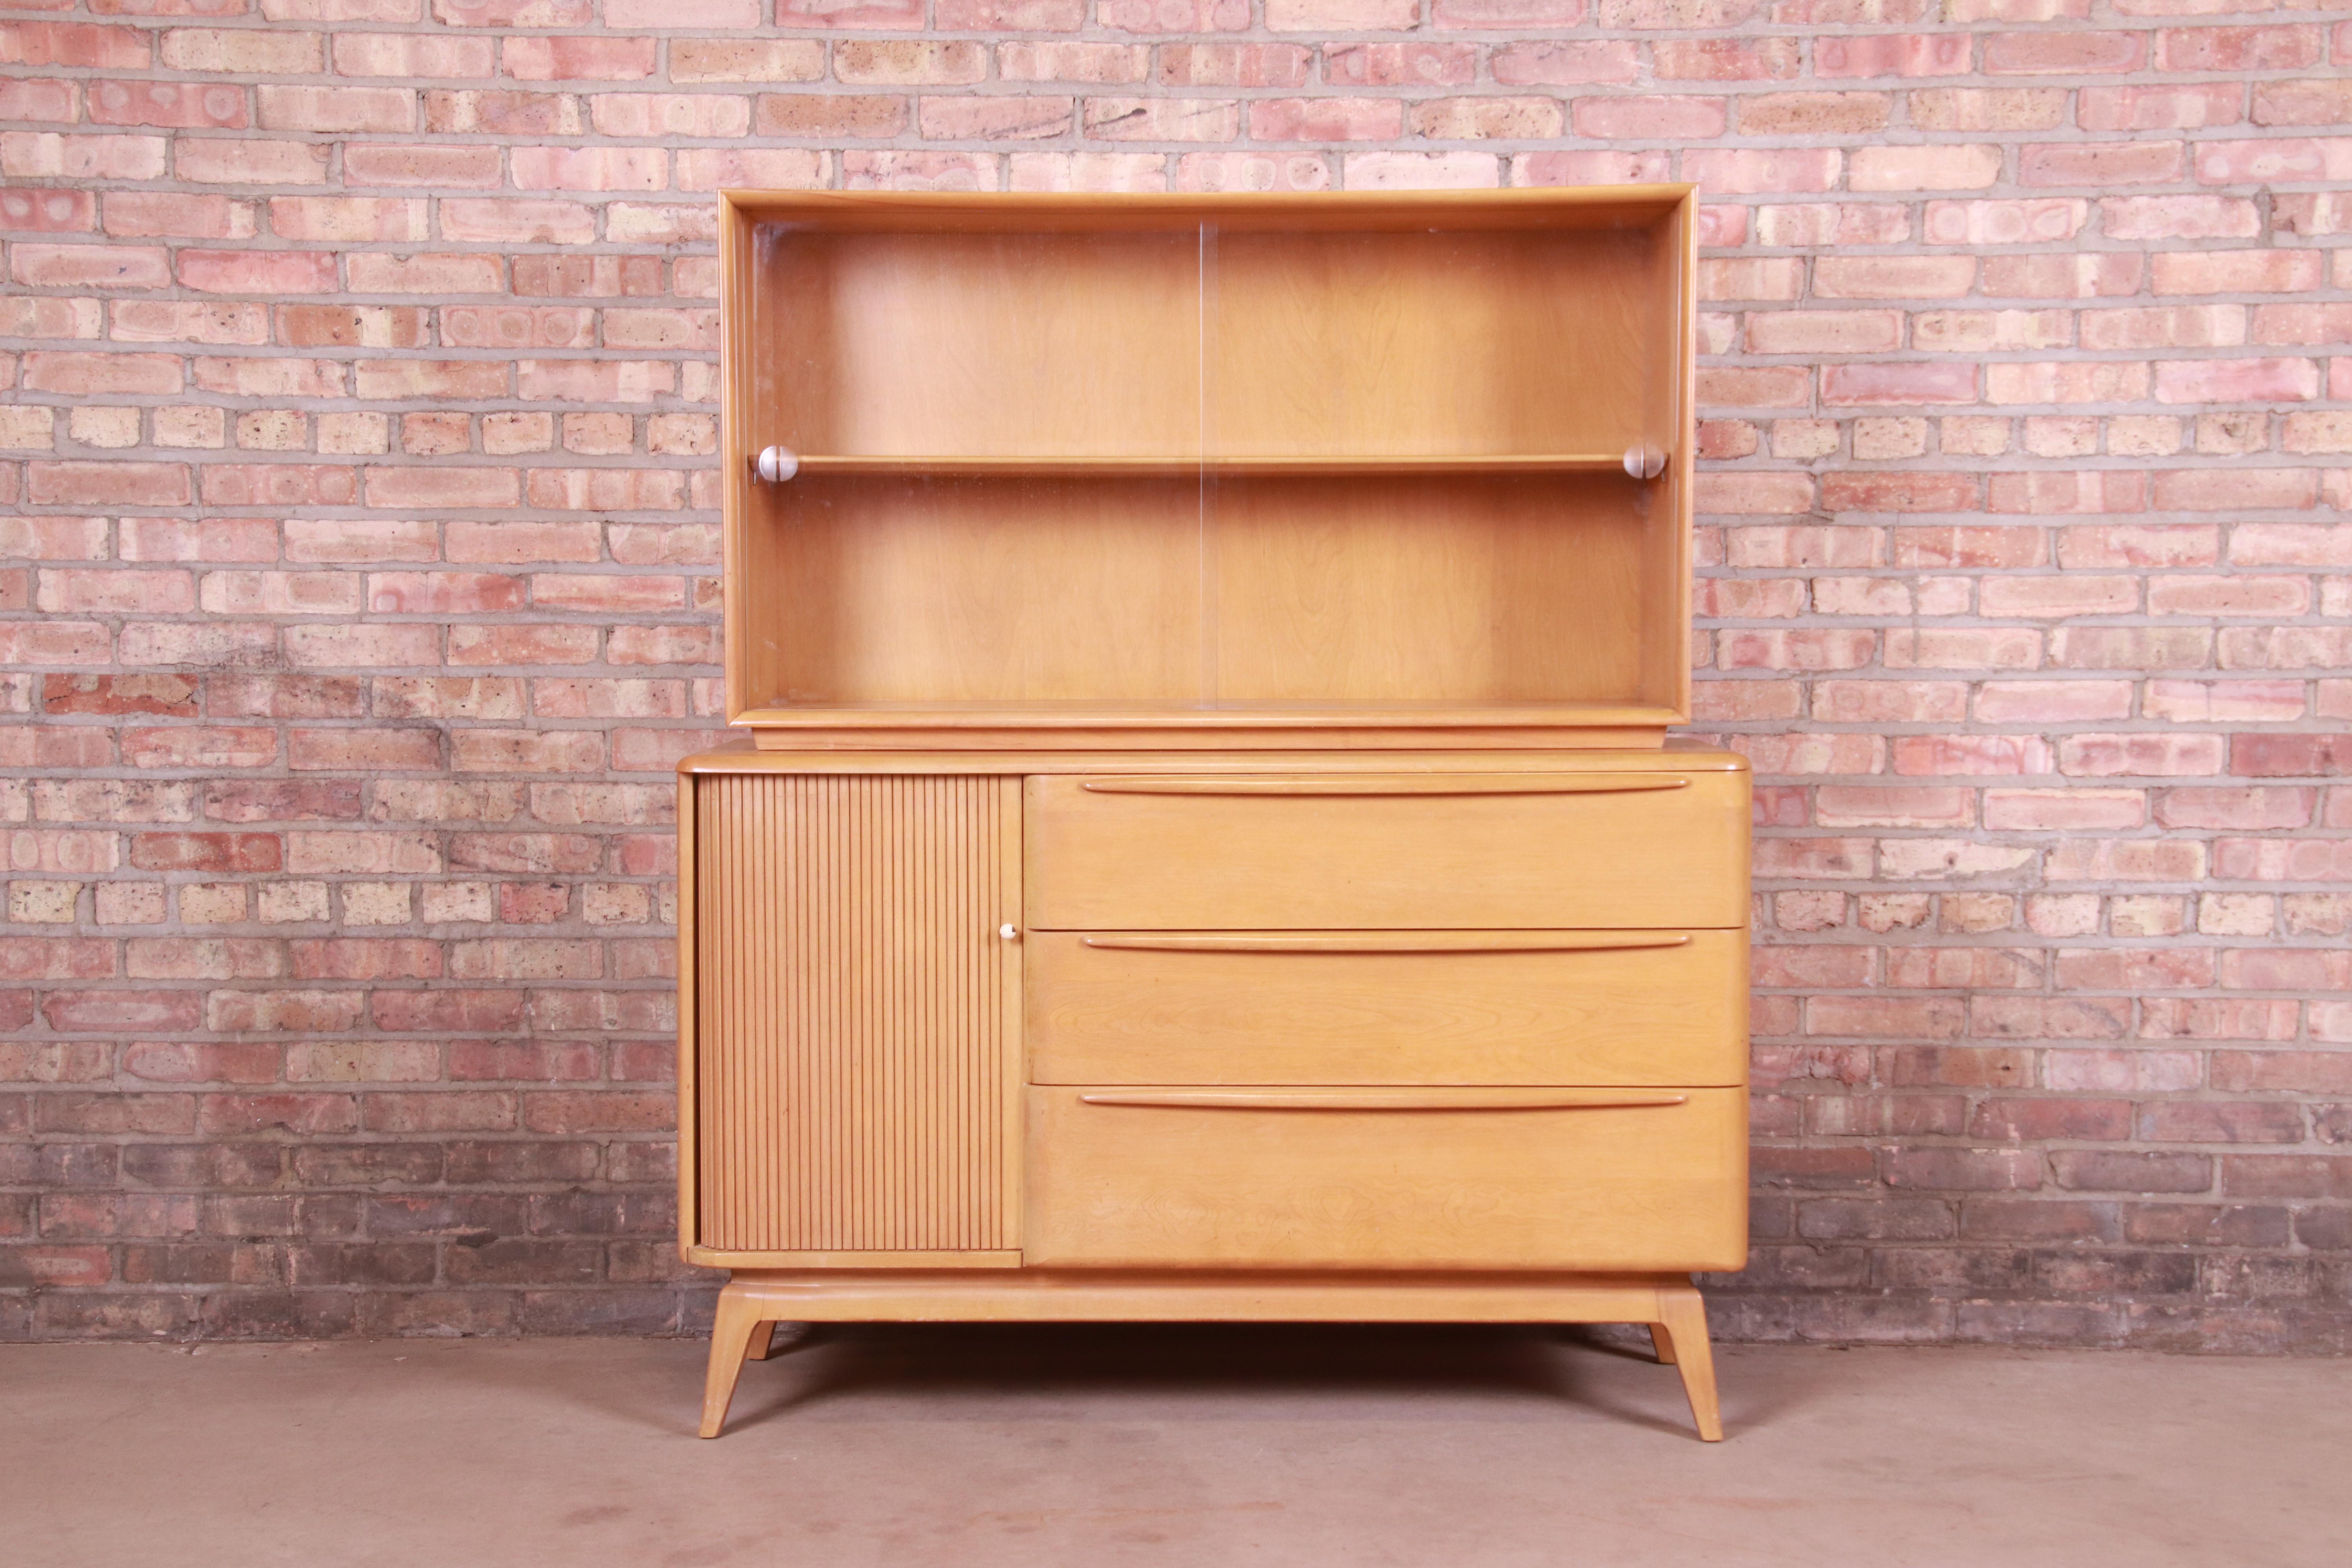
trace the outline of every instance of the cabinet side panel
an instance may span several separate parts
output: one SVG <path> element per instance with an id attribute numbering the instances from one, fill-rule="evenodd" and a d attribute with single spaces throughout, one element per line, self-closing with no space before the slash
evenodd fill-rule
<path id="1" fill-rule="evenodd" d="M 1003 884 L 1004 803 L 1017 779 L 733 774 L 703 777 L 696 792 L 700 1245 L 723 1251 L 954 1251 L 1008 1247 L 1013 1230 L 1007 1192 L 1005 974 L 995 928 L 1012 895 Z"/>

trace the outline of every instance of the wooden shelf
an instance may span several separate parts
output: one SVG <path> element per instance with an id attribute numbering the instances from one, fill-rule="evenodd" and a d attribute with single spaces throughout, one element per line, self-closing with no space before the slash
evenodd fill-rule
<path id="1" fill-rule="evenodd" d="M 983 456 L 806 454 L 798 458 L 798 477 L 1188 477 L 1202 474 L 1260 477 L 1624 472 L 1623 454 L 1542 453 L 1501 455 L 1205 457 L 1163 456 Z"/>
<path id="2" fill-rule="evenodd" d="M 1681 715 L 1664 706 L 1606 702 L 1463 704 L 1378 701 L 1356 703 L 1207 702 L 840 703 L 773 701 L 751 706 L 732 719 L 763 749 L 792 751 L 846 736 L 861 743 L 916 749 L 961 747 L 988 733 L 1045 751 L 1087 745 L 1114 747 L 1143 740 L 1159 748 L 1317 747 L 1345 734 L 1361 744 L 1526 746 L 1533 738 L 1571 731 L 1587 738 L 1579 744 L 1644 745 Z"/>
<path id="3" fill-rule="evenodd" d="M 1598 725 L 1663 725 L 1671 710 L 1655 705 L 1600 701 L 1509 701 L 1471 705 L 1456 701 L 1129 701 L 989 700 L 970 701 L 815 701 L 770 700 L 736 719 L 742 726 L 819 727 L 849 720 L 878 726 L 973 728 L 1007 719 L 1033 726 L 1144 728 L 1209 719 L 1240 727 L 1346 727 L 1378 721 L 1412 726 L 1541 726 L 1572 722 Z"/>

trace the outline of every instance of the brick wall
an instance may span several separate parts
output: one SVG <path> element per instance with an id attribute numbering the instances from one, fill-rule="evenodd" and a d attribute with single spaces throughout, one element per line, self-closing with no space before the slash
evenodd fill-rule
<path id="1" fill-rule="evenodd" d="M 1692 178 L 1706 187 L 1699 709 L 1759 769 L 1756 1267 L 1717 1296 L 1732 1335 L 2345 1349 L 2352 1324 L 2352 20 L 2266 0 L 21 0 L 0 11 L 0 1337 L 659 1331 L 693 1323 L 709 1289 L 671 1257 L 671 761 L 709 739 L 717 706 L 712 190 L 727 184 L 1118 189 L 1370 188 Z"/>

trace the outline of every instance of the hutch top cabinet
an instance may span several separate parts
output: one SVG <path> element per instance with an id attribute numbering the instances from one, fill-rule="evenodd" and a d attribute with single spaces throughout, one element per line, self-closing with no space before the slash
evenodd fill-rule
<path id="1" fill-rule="evenodd" d="M 1687 715 L 1694 192 L 1681 185 L 1413 195 L 1039 197 L 732 193 L 721 196 L 728 717 L 766 747 L 1652 746 Z"/>

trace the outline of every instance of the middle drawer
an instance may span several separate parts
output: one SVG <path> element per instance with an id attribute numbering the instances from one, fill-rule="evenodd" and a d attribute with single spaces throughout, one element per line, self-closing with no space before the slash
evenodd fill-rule
<path id="1" fill-rule="evenodd" d="M 1743 931 L 1615 931 L 1027 932 L 1023 942 L 1030 1081 L 1040 1084 L 1735 1086 L 1746 1081 L 1748 935 Z"/>

